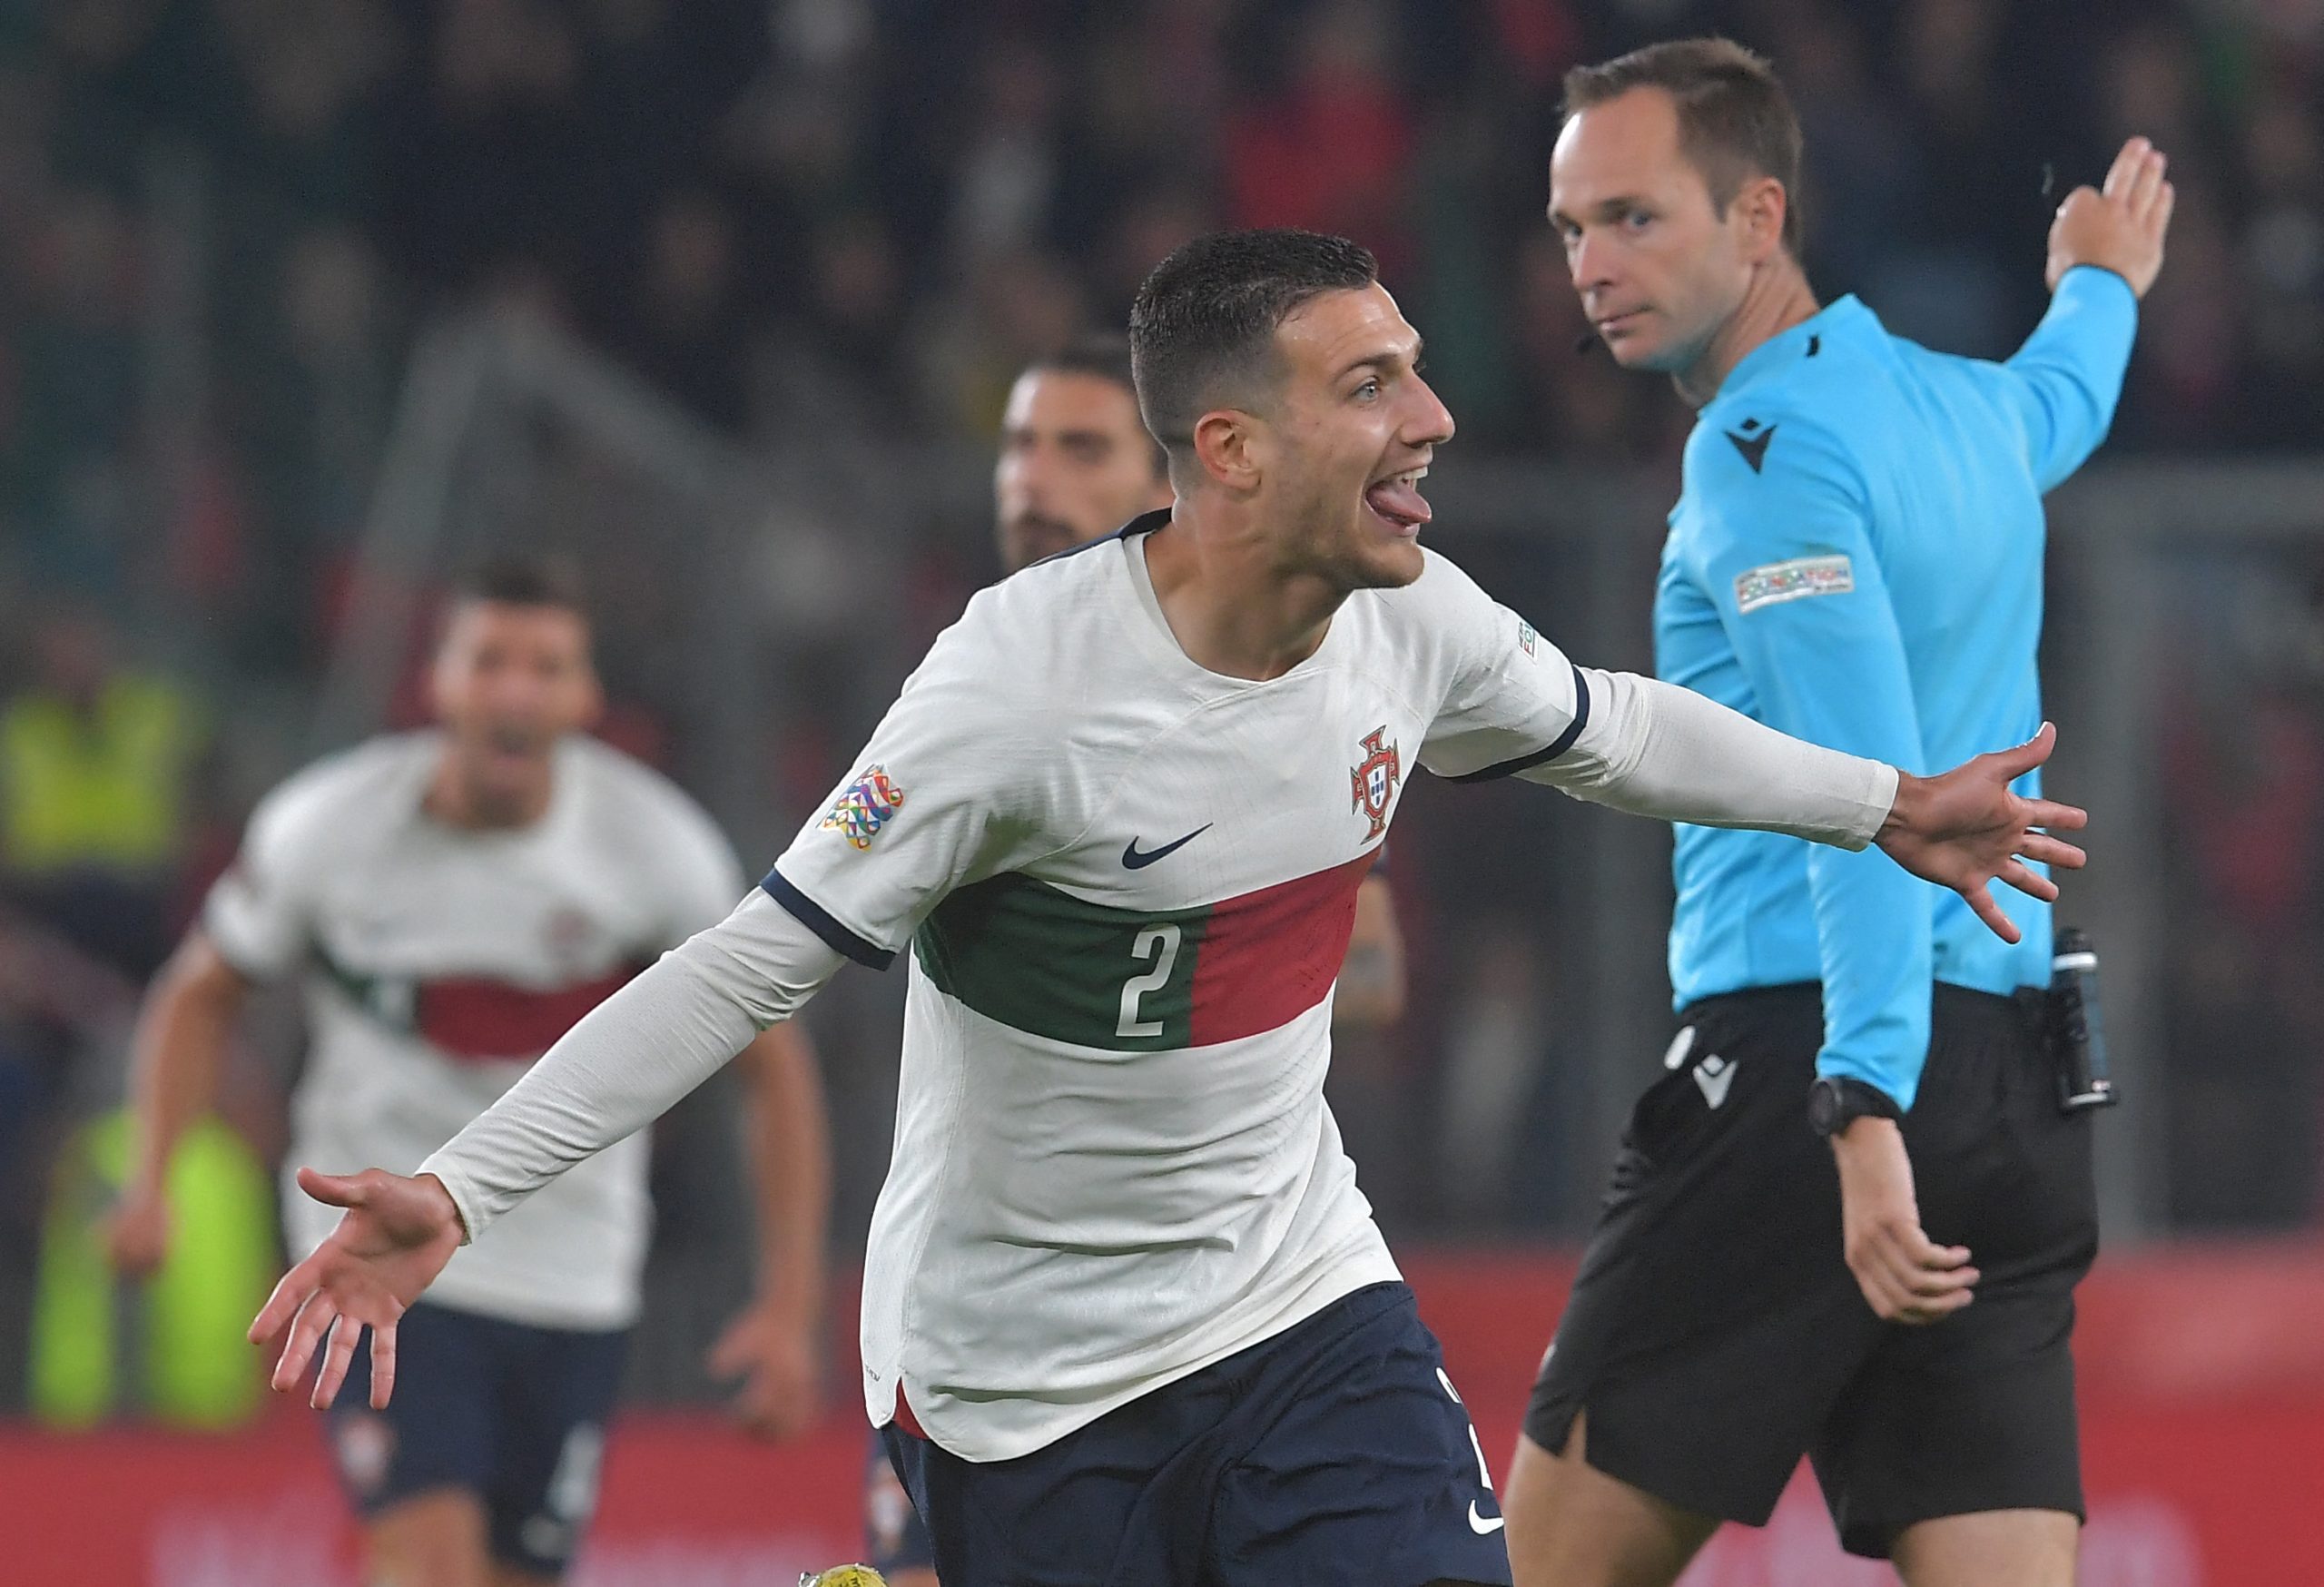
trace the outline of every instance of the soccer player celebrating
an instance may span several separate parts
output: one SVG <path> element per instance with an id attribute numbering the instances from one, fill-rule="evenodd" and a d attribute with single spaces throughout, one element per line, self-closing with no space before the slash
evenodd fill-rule
<path id="1" fill-rule="evenodd" d="M 1117 334 L 1091 333 L 1023 370 L 1012 388 L 1003 419 L 994 479 L 998 548 L 1006 574 L 1096 538 L 1142 514 L 1167 507 L 1172 499 L 1167 454 L 1145 429 L 1138 409 L 1128 342 Z M 1385 872 L 1376 867 L 1358 888 L 1354 925 L 1334 995 L 1334 1030 L 1368 1029 L 1391 1024 L 1401 1015 L 1405 991 L 1402 944 Z M 867 1478 L 867 1523 L 874 1562 L 893 1587 L 936 1587 L 926 1534 L 876 1438 Z"/>
<path id="2" fill-rule="evenodd" d="M 1417 369 L 1421 343 L 1356 244 L 1300 232 L 1198 238 L 1157 266 L 1132 310 L 1140 410 L 1168 452 L 1175 506 L 980 592 L 908 682 L 852 774 L 739 909 L 612 997 L 415 1176 L 301 1177 L 312 1195 L 349 1209 L 337 1232 L 280 1284 L 251 1331 L 283 1342 L 274 1381 L 288 1388 L 320 1356 L 313 1398 L 330 1403 L 369 1326 L 375 1402 L 391 1389 L 398 1319 L 452 1254 L 558 1174 L 640 1127 L 853 959 L 876 968 L 911 949 L 897 1140 L 871 1232 L 862 1323 L 865 1400 L 931 1532 L 947 1587 L 1216 1582 L 1508 1582 L 1501 1520 L 1472 1426 L 1371 1217 L 1323 1098 L 1333 988 L 1361 884 L 1414 762 L 1449 777 L 1519 775 L 1641 814 L 1762 826 L 1890 855 L 1994 911 L 1990 880 L 2054 892 L 2024 861 L 2081 859 L 2037 824 L 2079 825 L 2080 812 L 2009 794 L 2007 783 L 2046 757 L 2050 735 L 1931 779 L 1800 743 L 1671 685 L 1581 668 L 1417 539 L 1430 511 L 1418 486 L 1452 421 Z"/>
<path id="3" fill-rule="evenodd" d="M 150 993 L 135 1043 L 133 1170 L 112 1234 L 116 1261 L 134 1273 L 158 1266 L 169 1237 L 164 1186 L 172 1146 L 211 1101 L 228 1032 L 253 982 L 302 971 L 314 1047 L 293 1100 L 292 1160 L 346 1170 L 378 1162 L 409 1172 L 504 1092 L 580 1017 L 653 958 L 724 914 L 743 882 L 731 849 L 703 810 L 651 770 L 579 733 L 599 706 L 585 617 L 571 582 L 555 567 L 507 560 L 486 566 L 449 610 L 430 678 L 438 730 L 382 737 L 301 772 L 261 803 L 239 857 Z M 451 1261 L 397 1332 L 409 1376 L 407 1396 L 355 1395 L 333 1411 L 333 1440 L 346 1491 L 364 1518 L 367 1582 L 477 1587 L 554 1582 L 564 1571 L 594 1510 L 600 1454 L 648 1240 L 647 1141 L 615 1141 Z M 747 1375 L 741 1409 L 763 1432 L 796 1431 L 813 1414 L 829 1157 L 819 1084 L 804 1040 L 779 1026 L 744 1048 L 764 1255 L 762 1300 L 717 1345 L 713 1369 Z M 330 1233 L 331 1211 L 291 1189 L 284 1209 L 291 1248 L 304 1255 Z"/>
<path id="4" fill-rule="evenodd" d="M 2082 1509 L 2070 1351 L 2073 1289 L 2097 1246 L 2087 1114 L 2063 1112 L 2037 1017 L 2053 942 L 2046 892 L 2010 902 L 2008 929 L 1990 934 L 1961 901 L 1919 888 L 1888 864 L 1753 833 L 1681 827 L 1669 961 L 1682 1027 L 1633 1118 L 1610 1195 L 1531 1405 L 1509 1489 L 1509 1541 L 1520 1582 L 1545 1587 L 1644 1587 L 1673 1581 L 1722 1519 L 1763 1523 L 1803 1453 L 1811 1454 L 1846 1548 L 1894 1561 L 1911 1587 L 2070 1583 Z M 2044 527 L 2041 499 L 2098 445 L 2109 422 L 2172 204 L 2161 155 L 2133 139 L 2099 192 L 2072 195 L 2050 236 L 2051 310 L 2005 365 L 1941 356 L 1894 338 L 1854 298 L 1819 308 L 1799 264 L 1798 123 L 1766 63 L 1725 40 L 1662 44 L 1568 76 L 1569 117 L 1552 156 L 1551 210 L 1589 317 L 1620 364 L 1667 373 L 1699 411 L 1659 577 L 1655 619 L 1660 675 L 1796 735 L 1915 770 L 2035 729 Z"/>

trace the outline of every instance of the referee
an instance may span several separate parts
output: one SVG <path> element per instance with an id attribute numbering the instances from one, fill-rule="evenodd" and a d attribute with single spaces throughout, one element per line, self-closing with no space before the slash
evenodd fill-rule
<path id="1" fill-rule="evenodd" d="M 1607 1201 L 1530 1405 L 1505 1502 L 1520 1587 L 1657 1587 L 1673 1581 L 1723 1520 L 1763 1524 L 1803 1453 L 1811 1456 L 1845 1548 L 1893 1561 L 1910 1587 L 2071 1584 L 2083 1510 L 2070 1346 L 2074 1290 L 2097 1245 L 2087 1116 L 2064 1116 L 2034 1012 L 2050 977 L 2050 908 L 2013 896 L 2014 946 L 1886 861 L 1752 833 L 1680 827 L 1669 960 L 1680 1028 L 1630 1123 Z M 2002 365 L 1940 355 L 1893 337 L 1852 297 L 1819 308 L 1800 265 L 1797 120 L 1766 62 L 1723 39 L 1662 44 L 1569 74 L 1550 206 L 1589 319 L 1620 365 L 1668 373 L 1698 413 L 1654 609 L 1659 673 L 1791 734 L 1919 771 L 2037 732 L 2044 494 L 2090 454 L 2106 431 L 2172 205 L 2161 153 L 2132 139 L 2098 192 L 2072 194 L 2049 238 L 2050 310 L 2025 346 Z"/>

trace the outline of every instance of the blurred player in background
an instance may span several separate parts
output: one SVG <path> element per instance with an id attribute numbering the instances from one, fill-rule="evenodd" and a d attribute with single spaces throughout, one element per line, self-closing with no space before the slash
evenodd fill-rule
<path id="1" fill-rule="evenodd" d="M 1681 827 L 1670 962 L 1682 1027 L 1631 1121 L 1612 1188 L 1531 1405 L 1507 1499 L 1512 1562 L 1527 1587 L 1656 1587 L 1673 1581 L 1723 1519 L 1763 1524 L 1802 1454 L 1810 1454 L 1846 1548 L 1894 1561 L 1911 1587 L 2064 1587 L 2073 1577 L 2082 1502 L 2070 1342 L 2074 1289 L 2098 1243 L 2087 1112 L 2063 1110 L 2040 1017 L 2053 937 L 2046 900 L 2010 899 L 2011 941 L 1883 862 L 1755 833 Z M 1569 117 L 1553 155 L 1551 211 L 1590 321 L 1621 366 L 1666 373 L 1699 411 L 1656 597 L 1658 672 L 1798 737 L 1918 769 L 2036 728 L 2044 537 L 2042 499 L 2099 445 L 2112 416 L 2172 203 L 2160 153 L 2133 139 L 2099 192 L 2070 197 L 2050 238 L 2051 310 L 2005 365 L 1937 355 L 1892 337 L 1853 297 L 1820 308 L 1800 266 L 1798 123 L 1766 63 L 1722 39 L 1660 44 L 1568 76 Z"/>
<path id="2" fill-rule="evenodd" d="M 658 955 L 727 913 L 743 885 L 734 855 L 707 814 L 657 774 L 584 734 L 601 704 L 576 586 L 552 564 L 493 562 L 461 589 L 448 616 L 430 679 L 437 729 L 381 737 L 300 772 L 261 803 L 237 861 L 151 991 L 134 1044 L 134 1168 L 112 1234 L 116 1261 L 137 1274 L 158 1266 L 171 1237 L 163 1173 L 174 1144 L 212 1102 L 228 1033 L 254 982 L 301 973 L 314 1045 L 292 1102 L 291 1162 L 416 1166 L 511 1086 L 576 1020 Z M 648 1240 L 647 1136 L 639 1132 L 580 1167 L 455 1260 L 399 1333 L 413 1390 L 380 1412 L 353 1395 L 332 1413 L 332 1437 L 346 1492 L 364 1518 L 367 1582 L 378 1587 L 513 1587 L 557 1580 L 586 1528 Z M 780 1026 L 743 1051 L 763 1257 L 760 1298 L 714 1350 L 714 1371 L 745 1377 L 740 1411 L 757 1430 L 789 1434 L 814 1414 L 829 1164 L 820 1084 L 803 1036 Z M 336 1219 L 293 1188 L 284 1205 L 289 1246 L 303 1256 Z"/>
<path id="3" fill-rule="evenodd" d="M 1510 1582 L 1502 1524 L 1475 1433 L 1372 1217 L 1324 1098 L 1331 995 L 1363 882 L 1413 760 L 1451 777 L 1520 776 L 1642 814 L 1770 827 L 1889 853 L 1996 913 L 1990 880 L 2054 892 L 2017 857 L 2081 858 L 2031 823 L 2080 824 L 2079 812 L 2010 795 L 2006 783 L 2047 756 L 2050 734 L 1934 779 L 1796 742 L 1681 688 L 1580 666 L 1417 538 L 1430 510 L 1417 486 L 1452 421 L 1417 369 L 1419 341 L 1356 244 L 1300 232 L 1198 238 L 1163 261 L 1141 289 L 1131 323 L 1142 415 L 1169 449 L 1175 506 L 980 591 L 914 672 L 823 818 L 806 823 L 751 899 L 607 1000 L 416 1174 L 298 1175 L 302 1188 L 347 1216 L 277 1287 L 251 1333 L 283 1340 L 274 1382 L 291 1387 L 320 1360 L 314 1399 L 330 1404 L 369 1329 L 374 1401 L 392 1394 L 399 1320 L 459 1247 L 562 1174 L 637 1129 L 812 995 L 850 959 L 881 968 L 911 947 L 896 1143 L 872 1227 L 862 1321 L 865 1404 L 930 1530 L 946 1587 L 1217 1582 Z"/>
<path id="4" fill-rule="evenodd" d="M 1167 453 L 1146 429 L 1137 407 L 1128 342 L 1118 334 L 1091 333 L 1024 370 L 1013 385 L 1003 420 L 994 479 L 997 537 L 1004 575 L 1098 537 L 1172 501 Z M 1358 889 L 1355 919 L 1334 998 L 1334 1031 L 1379 1028 L 1401 1018 L 1405 992 L 1403 950 L 1385 872 L 1376 868 Z M 893 1587 L 935 1587 L 926 1536 L 876 1437 L 867 1481 L 867 1516 L 874 1560 Z"/>

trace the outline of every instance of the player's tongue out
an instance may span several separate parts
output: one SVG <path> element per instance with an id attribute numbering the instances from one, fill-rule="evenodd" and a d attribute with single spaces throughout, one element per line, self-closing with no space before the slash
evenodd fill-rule
<path id="1" fill-rule="evenodd" d="M 1365 500 L 1374 513 L 1392 523 L 1403 527 L 1429 522 L 1431 516 L 1431 508 L 1418 489 L 1418 479 L 1425 469 L 1399 474 L 1370 485 L 1364 494 Z"/>

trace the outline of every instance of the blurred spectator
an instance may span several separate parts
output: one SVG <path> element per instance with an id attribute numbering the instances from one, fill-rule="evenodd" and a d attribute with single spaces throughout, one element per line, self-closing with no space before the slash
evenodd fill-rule
<path id="1" fill-rule="evenodd" d="M 1378 255 L 1385 279 L 1394 282 L 1413 260 L 1403 178 L 1413 150 L 1414 133 L 1405 93 L 1389 71 L 1392 50 L 1388 8 L 1377 0 L 1331 0 L 1311 8 L 1294 31 L 1289 54 L 1290 80 L 1279 88 L 1266 87 L 1229 121 L 1225 156 L 1232 223 L 1246 226 L 1294 226 L 1350 235 Z"/>
<path id="2" fill-rule="evenodd" d="M 966 296 L 938 307 L 923 332 L 911 339 L 920 354 L 927 409 L 948 431 L 985 436 L 996 433 L 1010 386 L 1027 364 L 1061 350 L 1087 322 L 1088 311 L 1078 280 L 1066 261 L 1047 251 L 1020 251 L 993 257 L 973 274 Z"/>
<path id="3" fill-rule="evenodd" d="M 99 498 L 139 419 L 136 335 L 142 279 L 134 224 L 124 206 L 100 190 L 83 188 L 64 191 L 49 200 L 28 241 L 24 310 L 15 335 L 15 422 L 7 439 L 10 492 L 32 524 L 36 552 L 50 577 L 84 580 L 98 587 L 116 586 L 123 576 L 124 523 Z"/>
<path id="4" fill-rule="evenodd" d="M 749 319 L 739 293 L 739 240 L 726 207 L 699 189 L 672 195 L 653 215 L 645 230 L 645 258 L 628 335 L 632 362 L 655 385 L 722 429 L 738 432 L 746 421 L 744 336 Z"/>
<path id="5" fill-rule="evenodd" d="M 1021 250 L 1044 241 L 1060 172 L 1059 64 L 1029 39 L 1004 38 L 987 51 L 967 138 L 957 157 L 949 222 L 950 252 L 957 267 L 970 270 L 1000 254 Z"/>
<path id="6" fill-rule="evenodd" d="M 62 604 L 36 616 L 32 633 L 33 678 L 0 712 L 0 878 L 30 912 L 86 951 L 136 979 L 149 974 L 166 953 L 172 925 L 170 914 L 189 837 L 191 774 L 203 743 L 196 705 L 185 691 L 164 677 L 127 668 L 117 655 L 118 638 L 103 617 L 85 607 Z"/>

